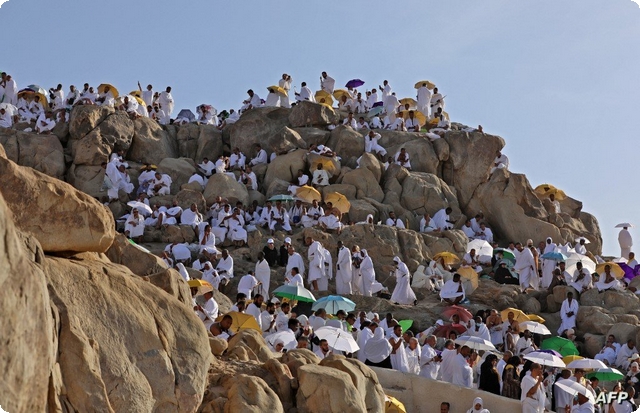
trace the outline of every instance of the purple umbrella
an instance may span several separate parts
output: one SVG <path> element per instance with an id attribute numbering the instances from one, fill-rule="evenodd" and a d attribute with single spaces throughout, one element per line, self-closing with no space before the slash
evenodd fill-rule
<path id="1" fill-rule="evenodd" d="M 618 263 L 619 266 L 623 269 L 624 273 L 625 273 L 624 278 L 631 280 L 637 276 L 639 276 L 638 275 L 640 271 L 640 264 L 637 265 L 633 268 L 628 265 L 625 263 Z"/>
<path id="2" fill-rule="evenodd" d="M 364 85 L 365 82 L 359 79 L 353 79 L 349 81 L 348 81 L 345 87 L 350 88 L 356 88 L 360 86 Z"/>
<path id="3" fill-rule="evenodd" d="M 374 107 L 381 107 L 383 106 L 383 102 L 379 101 L 381 102 L 376 102 L 371 106 Z"/>
<path id="4" fill-rule="evenodd" d="M 552 350 L 546 349 L 548 350 L 537 350 L 537 352 L 539 352 L 551 354 L 556 356 L 560 358 L 564 357 L 558 352 L 554 350 Z"/>

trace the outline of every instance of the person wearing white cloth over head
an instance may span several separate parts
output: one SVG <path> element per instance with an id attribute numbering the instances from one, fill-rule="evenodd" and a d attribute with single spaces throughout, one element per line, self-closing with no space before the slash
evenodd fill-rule
<path id="1" fill-rule="evenodd" d="M 489 410 L 484 408 L 483 406 L 483 402 L 482 398 L 478 397 L 476 397 L 473 402 L 473 403 L 472 407 L 468 410 L 467 409 L 467 413 L 490 413 L 490 411 Z"/>
<path id="2" fill-rule="evenodd" d="M 558 335 L 562 335 L 566 330 L 570 329 L 574 329 L 576 326 L 576 319 L 579 308 L 578 302 L 573 298 L 573 294 L 570 290 L 567 294 L 567 298 L 563 301 L 560 312 L 562 322 L 558 330 Z"/>
<path id="3" fill-rule="evenodd" d="M 533 363 L 530 368 L 530 371 L 526 373 L 521 382 L 521 400 L 523 408 L 522 413 L 543 413 L 545 409 L 545 405 L 546 397 L 543 382 L 544 379 L 541 365 L 537 363 Z"/>
<path id="4" fill-rule="evenodd" d="M 535 264 L 533 254 L 529 248 L 524 248 L 521 243 L 517 243 L 515 253 L 516 261 L 514 269 L 519 275 L 519 281 L 520 287 L 523 291 L 530 287 L 531 287 L 531 277 L 537 277 L 535 270 Z"/>
<path id="5" fill-rule="evenodd" d="M 340 295 L 352 294 L 352 256 L 350 250 L 343 245 L 342 241 L 338 241 L 338 256 L 336 264 L 336 293 Z"/>
<path id="6" fill-rule="evenodd" d="M 632 237 L 628 230 L 628 226 L 624 226 L 622 230 L 619 232 L 618 239 L 621 251 L 621 257 L 625 259 L 629 259 L 629 254 L 633 245 Z"/>
<path id="7" fill-rule="evenodd" d="M 259 287 L 258 292 L 265 297 L 269 297 L 270 273 L 270 268 L 269 264 L 265 258 L 263 252 L 258 252 L 258 259 L 255 266 L 255 276 L 259 283 Z"/>
<path id="8" fill-rule="evenodd" d="M 541 288 L 548 288 L 553 278 L 553 271 L 556 266 L 555 260 L 543 259 L 542 264 L 542 279 L 540 285 Z M 551 237 L 547 237 L 544 250 L 540 252 L 543 255 L 555 251 L 556 245 L 553 241 Z"/>
<path id="9" fill-rule="evenodd" d="M 394 272 L 396 279 L 396 284 L 391 298 L 391 302 L 403 305 L 411 305 L 409 304 L 417 305 L 417 298 L 410 285 L 410 273 L 406 264 L 400 260 L 400 259 L 397 255 L 392 259 L 396 267 Z"/>

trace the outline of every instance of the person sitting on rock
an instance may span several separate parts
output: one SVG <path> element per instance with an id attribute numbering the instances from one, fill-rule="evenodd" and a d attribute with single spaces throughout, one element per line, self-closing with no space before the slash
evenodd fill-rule
<path id="1" fill-rule="evenodd" d="M 451 221 L 449 215 L 452 211 L 452 207 L 448 207 L 440 210 L 434 215 L 433 220 L 436 227 L 441 231 L 449 230 L 453 228 L 454 222 Z"/>
<path id="2" fill-rule="evenodd" d="M 229 158 L 229 170 L 241 170 L 245 168 L 246 156 L 242 153 L 238 147 L 235 147 L 232 152 Z"/>
<path id="3" fill-rule="evenodd" d="M 401 115 L 398 115 L 392 123 L 388 123 L 386 122 L 390 122 L 390 118 L 389 120 L 385 119 L 385 124 L 386 124 L 385 129 L 386 129 L 394 131 L 402 131 L 406 132 L 407 130 L 404 119 Z"/>
<path id="4" fill-rule="evenodd" d="M 196 236 L 199 232 L 199 228 L 203 223 L 206 224 L 203 216 L 198 210 L 197 203 L 192 203 L 189 209 L 185 210 L 181 214 L 180 219 L 181 225 L 188 225 L 192 227 L 196 232 Z"/>
<path id="5" fill-rule="evenodd" d="M 204 178 L 197 172 L 194 172 L 188 181 L 189 184 L 195 182 L 199 184 L 201 189 L 203 189 L 206 187 L 206 183 Z"/>
<path id="6" fill-rule="evenodd" d="M 415 112 L 411 109 L 408 113 L 408 119 L 405 120 L 405 126 L 408 132 L 419 132 L 420 130 L 420 125 L 418 120 L 415 116 Z"/>
<path id="7" fill-rule="evenodd" d="M 36 132 L 40 134 L 50 134 L 52 129 L 54 128 L 56 124 L 54 119 L 52 117 L 52 113 L 49 111 L 44 111 L 38 116 L 35 127 Z"/>
<path id="8" fill-rule="evenodd" d="M 144 219 L 139 212 L 137 208 L 133 208 L 131 213 L 127 219 L 125 226 L 124 234 L 128 237 L 137 242 L 140 242 L 144 233 L 144 229 L 145 227 L 144 223 Z"/>
<path id="9" fill-rule="evenodd" d="M 438 123 L 436 124 L 435 128 L 430 129 L 430 132 L 443 136 L 450 128 L 450 122 L 444 114 L 441 108 L 439 108 L 434 117 L 434 119 L 438 119 Z"/>
<path id="10" fill-rule="evenodd" d="M 249 190 L 257 191 L 258 187 L 258 182 L 257 178 L 250 165 L 247 165 L 242 173 L 238 179 L 238 182 L 242 184 Z"/>
<path id="11" fill-rule="evenodd" d="M 337 234 L 340 235 L 344 225 L 340 222 L 340 218 L 336 212 L 332 208 L 326 210 L 325 215 L 319 218 L 318 223 L 321 229 L 326 230 L 324 231 L 331 230 L 337 230 Z"/>
<path id="12" fill-rule="evenodd" d="M 373 153 L 380 156 L 386 156 L 387 152 L 378 142 L 382 135 L 371 130 L 364 138 L 365 140 L 365 146 L 364 148 L 366 153 Z"/>
<path id="13" fill-rule="evenodd" d="M 169 195 L 171 187 L 172 181 L 169 175 L 156 172 L 154 179 L 149 186 L 149 189 L 147 193 L 148 197 L 164 195 Z"/>
<path id="14" fill-rule="evenodd" d="M 480 230 L 476 235 L 476 239 L 486 240 L 489 244 L 493 243 L 493 239 L 494 239 L 492 230 L 488 227 L 486 225 L 483 221 L 481 224 L 480 222 Z"/>
<path id="15" fill-rule="evenodd" d="M 592 276 L 588 269 L 584 268 L 582 262 L 578 261 L 576 264 L 576 269 L 573 276 L 573 280 L 570 284 L 579 294 L 593 288 Z"/>
<path id="16" fill-rule="evenodd" d="M 327 171 L 323 169 L 323 165 L 321 162 L 317 164 L 317 168 L 313 173 L 312 184 L 315 188 L 329 185 L 329 177 Z"/>
<path id="17" fill-rule="evenodd" d="M 168 254 L 172 257 L 175 264 L 180 263 L 186 264 L 186 265 L 190 264 L 191 256 L 191 252 L 188 247 L 184 244 L 176 242 L 167 245 L 164 250 Z"/>
<path id="18" fill-rule="evenodd" d="M 319 220 L 324 214 L 324 209 L 319 205 L 317 200 L 313 200 L 311 206 L 307 210 L 305 215 L 301 217 L 301 224 L 306 228 L 308 228 L 319 225 Z"/>
<path id="19" fill-rule="evenodd" d="M 503 154 L 502 154 L 500 150 L 499 150 L 497 151 L 496 152 L 496 157 L 494 160 L 494 164 L 490 171 L 490 174 L 493 174 L 496 170 L 501 169 L 508 169 L 509 165 L 509 160 L 507 156 Z"/>
<path id="20" fill-rule="evenodd" d="M 519 285 L 519 280 L 515 277 L 511 271 L 507 266 L 507 262 L 505 260 L 501 260 L 498 267 L 495 272 L 494 276 L 494 280 L 500 284 Z"/>
<path id="21" fill-rule="evenodd" d="M 214 337 L 218 337 L 227 340 L 233 336 L 232 330 L 230 330 L 233 320 L 231 316 L 227 314 L 223 316 L 223 317 L 219 322 L 215 322 L 210 326 L 209 330 Z"/>
<path id="22" fill-rule="evenodd" d="M 420 222 L 420 232 L 423 233 L 440 232 L 440 229 L 436 226 L 435 222 L 430 216 L 428 213 L 425 213 L 423 217 Z"/>
<path id="23" fill-rule="evenodd" d="M 13 125 L 13 117 L 7 112 L 5 108 L 0 108 L 0 127 L 5 128 L 11 128 Z"/>
<path id="24" fill-rule="evenodd" d="M 397 218 L 394 211 L 390 211 L 389 213 L 389 217 L 386 221 L 386 225 L 394 227 L 401 229 L 405 229 L 405 225 L 404 225 L 403 221 Z"/>
<path id="25" fill-rule="evenodd" d="M 464 289 L 462 285 L 461 278 L 460 274 L 456 273 L 453 276 L 453 278 L 445 283 L 440 292 L 440 296 L 442 300 L 451 305 L 455 305 L 465 300 L 466 297 Z"/>
<path id="26" fill-rule="evenodd" d="M 471 220 L 467 219 L 461 229 L 470 241 L 475 239 L 476 237 L 476 233 L 473 229 L 471 224 Z"/>
<path id="27" fill-rule="evenodd" d="M 615 365 L 616 358 L 621 346 L 615 340 L 615 335 L 609 334 L 604 345 L 600 352 L 594 356 L 594 359 L 602 361 L 605 365 L 611 366 Z"/>
<path id="28" fill-rule="evenodd" d="M 303 170 L 299 169 L 296 177 L 288 187 L 288 191 L 294 196 L 296 195 L 297 191 L 300 187 L 308 184 L 309 180 L 309 176 L 305 174 Z"/>
<path id="29" fill-rule="evenodd" d="M 594 285 L 600 293 L 609 290 L 613 290 L 624 291 L 624 284 L 617 280 L 611 272 L 611 265 L 605 265 L 604 269 L 604 273 L 600 274 L 599 279 Z"/>
<path id="30" fill-rule="evenodd" d="M 405 148 L 401 148 L 400 151 L 395 154 L 394 161 L 396 164 L 401 166 L 407 169 L 407 170 L 411 170 L 411 165 L 409 157 L 409 154 L 407 153 Z"/>
<path id="31" fill-rule="evenodd" d="M 255 145 L 257 152 L 255 157 L 251 159 L 252 160 L 248 163 L 252 166 L 254 166 L 262 164 L 267 164 L 268 159 L 267 154 L 267 153 L 262 147 L 259 143 Z"/>
<path id="32" fill-rule="evenodd" d="M 348 126 L 350 126 L 353 130 L 357 130 L 357 123 L 353 115 L 353 112 L 350 111 L 345 119 L 344 118 L 343 125 Z"/>
<path id="33" fill-rule="evenodd" d="M 249 98 L 243 101 L 243 105 L 240 110 L 240 114 L 247 110 L 254 108 L 263 107 L 262 102 L 259 96 L 251 89 L 250 89 L 246 92 L 249 96 Z"/>
<path id="34" fill-rule="evenodd" d="M 360 116 L 358 120 L 356 126 L 356 130 L 360 131 L 361 130 L 368 130 L 370 129 L 369 124 L 365 121 L 364 117 Z"/>
<path id="35" fill-rule="evenodd" d="M 297 199 L 294 204 L 291 208 L 288 213 L 290 219 L 290 223 L 294 226 L 296 226 L 296 227 L 301 225 L 301 220 L 304 213 L 303 208 L 304 210 L 301 199 Z"/>
<path id="36" fill-rule="evenodd" d="M 479 263 L 478 258 L 476 254 L 476 250 L 472 248 L 469 252 L 464 255 L 462 260 L 463 264 L 467 266 L 471 266 L 478 273 L 482 271 L 482 267 Z"/>

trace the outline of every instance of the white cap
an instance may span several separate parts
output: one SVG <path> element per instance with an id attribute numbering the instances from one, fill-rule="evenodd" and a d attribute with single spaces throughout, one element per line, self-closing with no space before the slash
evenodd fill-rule
<path id="1" fill-rule="evenodd" d="M 271 238 L 269 238 L 267 241 L 267 243 L 272 243 L 270 244 L 274 243 L 274 240 Z"/>
<path id="2" fill-rule="evenodd" d="M 292 238 L 288 237 L 286 238 L 285 238 L 284 242 L 287 243 L 291 244 L 291 239 Z"/>

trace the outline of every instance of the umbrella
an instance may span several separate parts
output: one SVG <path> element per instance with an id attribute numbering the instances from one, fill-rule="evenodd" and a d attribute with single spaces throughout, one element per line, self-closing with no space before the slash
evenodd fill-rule
<path id="1" fill-rule="evenodd" d="M 505 248 L 495 248 L 493 251 L 494 256 L 498 253 L 502 253 L 503 260 L 504 259 L 511 260 L 515 261 L 515 257 L 514 253 L 510 250 Z"/>
<path id="2" fill-rule="evenodd" d="M 332 314 L 336 314 L 339 310 L 343 310 L 347 312 L 353 311 L 356 307 L 356 303 L 344 297 L 335 295 L 328 295 L 330 296 L 323 297 L 317 300 L 312 306 L 312 310 L 316 311 L 320 309 L 325 309 L 327 313 Z"/>
<path id="3" fill-rule="evenodd" d="M 384 110 L 384 108 L 380 106 L 376 107 L 373 107 L 368 113 L 367 111 L 367 116 L 368 118 L 372 118 L 376 116 L 381 114 Z"/>
<path id="4" fill-rule="evenodd" d="M 541 353 L 545 353 L 554 355 L 562 359 L 562 355 L 561 354 L 554 350 L 538 350 L 537 352 Z M 574 356 L 570 356 L 568 357 L 572 357 Z M 564 364 L 564 359 L 563 362 Z"/>
<path id="5" fill-rule="evenodd" d="M 580 241 L 584 240 L 584 244 L 587 245 L 585 244 L 590 244 L 590 242 L 587 238 L 583 237 L 578 237 L 580 238 L 576 238 L 575 241 L 576 243 L 580 243 Z"/>
<path id="6" fill-rule="evenodd" d="M 434 336 L 448 338 L 451 332 L 455 332 L 458 336 L 466 331 L 466 327 L 462 325 L 458 324 L 446 324 L 436 328 L 433 332 Z"/>
<path id="7" fill-rule="evenodd" d="M 450 319 L 452 316 L 457 314 L 462 322 L 466 323 L 470 320 L 474 318 L 472 314 L 465 308 L 457 305 L 453 305 L 444 309 L 442 315 Z"/>
<path id="8" fill-rule="evenodd" d="M 462 346 L 467 346 L 472 349 L 479 350 L 484 350 L 486 351 L 491 350 L 496 351 L 495 346 L 491 342 L 476 336 L 462 336 L 457 338 L 454 342 Z"/>
<path id="9" fill-rule="evenodd" d="M 270 335 L 266 337 L 267 342 L 272 346 L 275 347 L 276 341 L 281 340 L 283 343 L 285 348 L 289 349 L 293 349 L 297 346 L 297 341 L 295 335 L 292 331 L 285 330 Z"/>
<path id="10" fill-rule="evenodd" d="M 418 89 L 424 85 L 422 84 L 426 84 L 426 87 L 430 90 L 431 90 L 435 88 L 435 84 L 428 80 L 424 80 L 417 82 L 414 86 L 415 89 Z"/>
<path id="11" fill-rule="evenodd" d="M 333 192 L 325 195 L 325 203 L 331 202 L 334 208 L 336 208 L 342 213 L 348 213 L 350 209 L 351 205 L 345 196 L 338 192 Z"/>
<path id="12" fill-rule="evenodd" d="M 587 358 L 582 358 L 584 359 L 575 360 L 567 364 L 567 368 L 572 369 L 604 369 L 608 367 L 602 362 L 603 361 Z"/>
<path id="13" fill-rule="evenodd" d="M 414 321 L 412 320 L 401 320 L 397 323 L 402 327 L 402 331 L 405 332 L 409 330 L 413 324 Z"/>
<path id="14" fill-rule="evenodd" d="M 542 184 L 535 188 L 534 192 L 538 195 L 543 197 L 547 197 L 553 194 L 556 201 L 561 201 L 567 197 L 565 193 L 561 190 L 549 184 Z"/>
<path id="15" fill-rule="evenodd" d="M 404 404 L 395 398 L 391 396 L 387 395 L 385 395 L 385 409 L 384 413 L 405 413 L 407 412 L 405 407 Z"/>
<path id="16" fill-rule="evenodd" d="M 589 379 L 596 378 L 601 381 L 616 381 L 621 379 L 625 377 L 620 371 L 614 368 L 606 368 L 604 369 L 599 369 L 594 372 L 589 373 L 585 376 Z"/>
<path id="17" fill-rule="evenodd" d="M 526 316 L 530 319 L 528 320 L 534 321 L 540 323 L 544 323 L 545 321 L 545 319 L 536 314 L 529 314 Z"/>
<path id="18" fill-rule="evenodd" d="M 9 115 L 9 116 L 13 116 L 17 114 L 18 110 L 17 107 L 11 104 L 4 102 L 6 103 L 0 103 L 0 109 L 5 109 L 6 113 L 10 114 Z"/>
<path id="19" fill-rule="evenodd" d="M 359 350 L 360 348 L 351 334 L 341 329 L 335 327 L 325 326 L 318 329 L 314 332 L 317 337 L 322 340 L 322 339 L 326 340 L 333 349 L 349 353 L 353 353 Z"/>
<path id="20" fill-rule="evenodd" d="M 189 109 L 183 109 L 178 113 L 177 118 L 185 118 L 189 120 L 190 121 L 194 121 L 196 118 L 192 111 Z"/>
<path id="21" fill-rule="evenodd" d="M 628 265 L 625 263 L 618 263 L 618 265 L 622 268 L 625 273 L 624 278 L 628 280 L 632 280 L 634 278 L 639 275 L 640 269 L 640 264 L 633 267 L 633 268 Z"/>
<path id="22" fill-rule="evenodd" d="M 342 96 L 346 95 L 348 99 L 351 99 L 352 97 L 349 91 L 345 89 L 336 89 L 333 93 L 333 98 L 334 96 L 337 100 L 341 100 Z"/>
<path id="23" fill-rule="evenodd" d="M 535 351 L 537 352 L 532 352 L 523 357 L 523 358 L 548 367 L 556 367 L 563 368 L 567 366 L 565 364 L 560 357 L 545 352 L 541 352 Z"/>
<path id="24" fill-rule="evenodd" d="M 284 285 L 275 289 L 273 292 L 274 295 L 280 297 L 287 298 L 291 300 L 296 300 L 306 302 L 315 302 L 316 300 L 311 292 L 305 288 L 299 285 Z"/>
<path id="25" fill-rule="evenodd" d="M 117 98 L 119 95 L 117 88 L 110 84 L 100 84 L 98 87 L 98 93 L 104 93 L 106 87 L 109 87 L 110 91 L 114 98 Z"/>
<path id="26" fill-rule="evenodd" d="M 31 84 L 33 85 L 28 85 L 27 88 L 34 91 L 36 93 L 44 95 L 42 96 L 47 96 L 48 94 L 46 90 L 40 86 L 39 85 Z"/>
<path id="27" fill-rule="evenodd" d="M 633 224 L 626 222 L 625 223 L 621 223 L 616 225 L 615 228 L 633 228 L 634 226 Z"/>
<path id="28" fill-rule="evenodd" d="M 569 355 L 563 357 L 563 362 L 565 362 L 565 364 L 568 364 L 576 360 L 579 360 L 584 358 L 584 357 L 577 355 Z"/>
<path id="29" fill-rule="evenodd" d="M 432 258 L 437 261 L 438 261 L 443 258 L 445 265 L 449 265 L 457 263 L 460 259 L 458 256 L 452 253 L 448 252 L 442 252 L 437 254 Z"/>
<path id="30" fill-rule="evenodd" d="M 568 257 L 560 252 L 550 252 L 543 254 L 539 257 L 543 259 L 554 260 L 558 262 L 566 262 L 567 258 Z"/>
<path id="31" fill-rule="evenodd" d="M 570 379 L 563 379 L 555 382 L 555 386 L 556 385 L 561 389 L 574 396 L 581 394 L 589 399 L 592 403 L 595 402 L 594 398 L 591 392 L 583 385 Z"/>
<path id="32" fill-rule="evenodd" d="M 551 335 L 551 333 L 547 327 L 540 323 L 533 321 L 525 321 L 527 322 L 522 322 L 519 324 L 521 331 L 528 330 L 532 333 L 534 333 L 544 335 Z"/>
<path id="33" fill-rule="evenodd" d="M 17 95 L 19 98 L 22 97 L 32 97 L 35 95 L 35 91 L 31 89 L 27 88 L 24 88 L 19 91 Z"/>
<path id="34" fill-rule="evenodd" d="M 417 102 L 415 99 L 411 98 L 402 98 L 404 99 L 400 99 L 399 102 L 403 107 L 408 103 L 410 106 L 411 107 L 415 107 L 417 106 Z"/>
<path id="35" fill-rule="evenodd" d="M 623 278 L 625 274 L 624 270 L 621 268 L 619 264 L 611 262 L 603 262 L 605 263 L 597 264 L 595 273 L 596 272 L 601 275 L 603 275 L 605 271 L 605 266 L 610 266 L 610 271 L 614 276 L 618 280 Z"/>
<path id="36" fill-rule="evenodd" d="M 322 197 L 318 190 L 308 185 L 300 186 L 296 191 L 296 197 L 304 202 L 310 203 L 314 200 L 319 201 Z"/>
<path id="37" fill-rule="evenodd" d="M 192 279 L 188 281 L 188 284 L 190 288 L 198 288 L 197 296 L 205 294 L 207 292 L 213 291 L 213 287 L 209 282 L 198 279 Z"/>
<path id="38" fill-rule="evenodd" d="M 279 201 L 290 202 L 294 200 L 293 197 L 287 194 L 278 194 L 280 195 L 275 195 L 268 199 L 270 201 Z"/>
<path id="39" fill-rule="evenodd" d="M 150 253 L 151 255 L 151 251 L 144 247 L 135 243 L 136 242 L 131 239 L 128 239 L 129 243 L 138 249 L 146 253 Z"/>
<path id="40" fill-rule="evenodd" d="M 346 83 L 345 87 L 350 88 L 356 88 L 365 84 L 365 82 L 359 79 L 352 79 Z"/>
<path id="41" fill-rule="evenodd" d="M 278 94 L 282 96 L 288 96 L 288 95 L 287 91 L 279 86 L 274 85 L 272 86 L 267 87 L 267 89 L 269 92 L 273 92 Z"/>
<path id="42" fill-rule="evenodd" d="M 424 125 L 427 121 L 425 115 L 420 112 L 416 110 L 414 111 L 408 110 L 404 110 L 400 112 L 405 120 L 409 118 L 409 112 L 413 112 L 414 116 L 418 121 L 420 125 Z"/>
<path id="43" fill-rule="evenodd" d="M 131 95 L 135 97 L 142 98 L 142 92 L 139 90 L 134 90 L 130 92 L 129 91 L 129 95 Z"/>
<path id="44" fill-rule="evenodd" d="M 251 315 L 233 311 L 226 314 L 232 317 L 232 322 L 231 329 L 236 332 L 246 329 L 252 329 L 262 333 L 262 331 L 255 318 Z M 218 321 L 222 319 L 222 317 L 219 317 Z"/>
<path id="45" fill-rule="evenodd" d="M 134 95 L 129 95 L 130 97 L 130 99 L 135 99 L 138 103 L 138 104 L 143 106 L 146 107 L 146 104 L 142 98 Z"/>
<path id="46" fill-rule="evenodd" d="M 136 208 L 142 215 L 149 215 L 153 212 L 150 206 L 142 202 L 136 201 L 131 201 L 126 204 L 132 208 Z"/>
<path id="47" fill-rule="evenodd" d="M 493 255 L 493 249 L 491 245 L 487 241 L 479 239 L 476 239 L 469 242 L 466 249 L 467 254 L 471 249 L 475 249 L 477 257 L 479 261 L 484 263 L 491 262 L 491 258 Z"/>
<path id="48" fill-rule="evenodd" d="M 315 99 L 317 103 L 324 103 L 330 106 L 333 104 L 333 99 L 331 95 L 327 92 L 323 90 L 320 90 L 315 93 Z"/>
<path id="49" fill-rule="evenodd" d="M 33 89 L 29 88 L 25 88 L 18 92 L 18 97 L 22 97 L 28 100 L 33 100 L 37 95 L 40 99 L 40 102 L 46 110 L 47 109 L 49 108 L 48 101 L 44 93 L 34 91 Z"/>
<path id="50" fill-rule="evenodd" d="M 518 309 L 512 308 L 508 308 L 506 309 L 501 311 L 501 318 L 504 320 L 508 320 L 508 315 L 511 311 L 514 315 L 514 320 L 519 323 L 523 322 L 530 321 L 527 315 L 522 311 Z"/>
<path id="51" fill-rule="evenodd" d="M 463 279 L 469 280 L 474 290 L 478 288 L 478 275 L 474 268 L 467 266 L 463 266 L 457 269 L 456 273 L 460 274 Z"/>
<path id="52" fill-rule="evenodd" d="M 546 339 L 542 342 L 540 347 L 543 349 L 547 349 L 554 350 L 558 352 L 564 356 L 578 355 L 579 353 L 574 343 L 570 340 L 560 337 L 552 337 Z M 566 363 L 568 361 L 562 360 Z"/>
<path id="53" fill-rule="evenodd" d="M 337 166 L 333 159 L 329 157 L 320 155 L 314 157 L 313 161 L 310 162 L 310 171 L 316 170 L 318 164 L 322 164 L 324 170 L 326 170 L 329 175 L 334 175 L 337 171 Z"/>
<path id="54" fill-rule="evenodd" d="M 577 263 L 580 262 L 582 263 L 583 267 L 589 271 L 590 274 L 596 272 L 596 264 L 591 258 L 579 254 L 574 252 L 567 254 L 567 260 L 565 261 L 566 265 L 566 270 L 569 274 L 573 274 L 577 268 L 576 267 Z"/>

